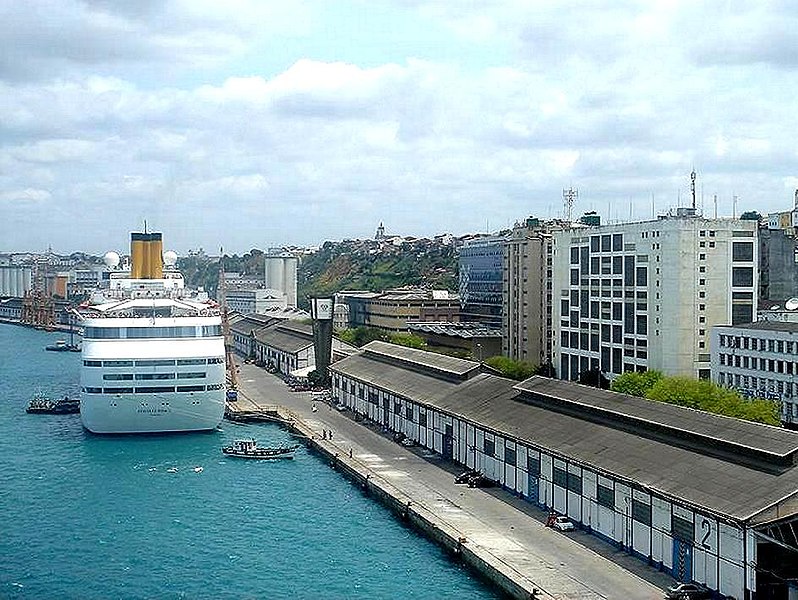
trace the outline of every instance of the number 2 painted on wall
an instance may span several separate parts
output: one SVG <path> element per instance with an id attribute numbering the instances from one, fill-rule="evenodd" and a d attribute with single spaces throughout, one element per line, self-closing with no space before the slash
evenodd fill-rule
<path id="1" fill-rule="evenodd" d="M 701 540 L 701 546 L 705 549 L 710 549 L 710 545 L 707 541 L 711 533 L 711 526 L 710 522 L 706 519 L 702 519 L 701 523 L 701 527 L 705 532 Z"/>

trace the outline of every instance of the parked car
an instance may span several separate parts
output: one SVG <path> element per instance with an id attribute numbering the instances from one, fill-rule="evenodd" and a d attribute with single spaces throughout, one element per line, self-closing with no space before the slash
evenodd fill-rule
<path id="1" fill-rule="evenodd" d="M 336 410 L 340 411 L 344 411 L 347 410 L 347 406 L 345 404 L 341 403 L 336 403 L 335 406 Z"/>
<path id="2" fill-rule="evenodd" d="M 669 588 L 665 593 L 665 598 L 672 600 L 701 600 L 711 598 L 711 593 L 709 589 L 697 583 L 680 583 Z"/>
<path id="3" fill-rule="evenodd" d="M 488 478 L 481 473 L 477 473 L 469 477 L 467 483 L 468 487 L 475 488 L 482 487 L 486 488 L 495 486 L 496 482 Z"/>
<path id="4" fill-rule="evenodd" d="M 466 484 L 470 478 L 478 474 L 475 470 L 467 470 L 455 476 L 454 481 L 455 484 Z"/>
<path id="5" fill-rule="evenodd" d="M 564 516 L 558 516 L 553 520 L 552 527 L 560 531 L 574 531 L 575 527 L 568 517 Z"/>

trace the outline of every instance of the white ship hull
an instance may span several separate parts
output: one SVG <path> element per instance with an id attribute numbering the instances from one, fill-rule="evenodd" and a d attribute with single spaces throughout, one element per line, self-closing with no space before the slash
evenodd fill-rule
<path id="1" fill-rule="evenodd" d="M 186 394 L 160 394 L 156 397 L 142 398 L 140 394 L 133 395 L 110 396 L 102 394 L 93 395 L 83 394 L 81 401 L 81 419 L 84 427 L 91 432 L 99 434 L 180 432 L 212 430 L 221 423 L 224 412 L 224 389 L 220 392 L 199 393 L 187 399 Z"/>
<path id="2" fill-rule="evenodd" d="M 110 318 L 87 320 L 83 328 L 87 333 L 82 343 L 81 396 L 81 419 L 85 428 L 95 434 L 176 432 L 212 430 L 222 422 L 225 405 L 224 339 L 218 335 L 203 337 L 136 339 L 119 338 L 115 339 L 93 338 L 92 335 L 106 335 L 98 332 L 98 324 L 122 336 L 134 331 L 138 334 L 162 332 L 170 327 L 201 331 L 210 327 L 214 335 L 219 325 L 219 318 L 197 317 L 193 318 L 148 319 Z"/>

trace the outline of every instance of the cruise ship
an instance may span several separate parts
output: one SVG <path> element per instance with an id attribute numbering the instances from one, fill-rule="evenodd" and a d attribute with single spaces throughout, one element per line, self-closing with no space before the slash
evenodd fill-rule
<path id="1" fill-rule="evenodd" d="M 225 400 L 225 346 L 222 329 L 222 314 L 219 306 L 202 291 L 192 292 L 185 288 L 183 275 L 175 268 L 177 257 L 173 252 L 163 253 L 162 233 L 131 233 L 131 257 L 129 270 L 119 269 L 120 257 L 112 251 L 104 256 L 110 271 L 108 280 L 74 311 L 83 329 L 80 414 L 83 425 L 90 432 L 102 434 L 200 431 L 214 429 L 223 419 Z"/>

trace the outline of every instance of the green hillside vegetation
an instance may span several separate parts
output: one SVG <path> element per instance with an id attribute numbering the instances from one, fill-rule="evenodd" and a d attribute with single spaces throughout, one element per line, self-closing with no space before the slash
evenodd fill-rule
<path id="1" fill-rule="evenodd" d="M 359 242 L 344 241 L 340 243 L 326 242 L 319 251 L 303 260 L 299 269 L 298 294 L 303 299 L 308 296 L 330 294 L 343 290 L 358 290 L 381 291 L 391 288 L 410 286 L 453 290 L 457 289 L 457 258 L 455 250 L 450 246 L 429 245 L 425 246 L 404 244 L 377 254 L 369 253 L 368 247 Z"/>
<path id="2" fill-rule="evenodd" d="M 315 253 L 300 259 L 298 271 L 298 301 L 301 308 L 308 308 L 307 297 L 311 295 L 325 295 L 348 289 L 379 291 L 397 287 L 416 286 L 431 289 L 457 290 L 457 254 L 453 247 L 421 242 L 386 248 L 377 253 L 373 244 L 357 241 L 327 242 Z M 190 287 L 203 287 L 215 298 L 219 283 L 219 262 L 200 252 L 180 258 L 178 265 Z M 256 248 L 243 255 L 224 255 L 221 260 L 226 272 L 239 272 L 246 275 L 264 275 L 264 252 Z"/>
<path id="3" fill-rule="evenodd" d="M 777 402 L 759 398 L 747 399 L 734 390 L 722 387 L 708 380 L 697 380 L 685 377 L 667 377 L 656 370 L 643 373 L 628 372 L 618 376 L 610 386 L 613 391 L 619 392 L 705 411 L 726 416 L 774 425 L 780 424 Z"/>

